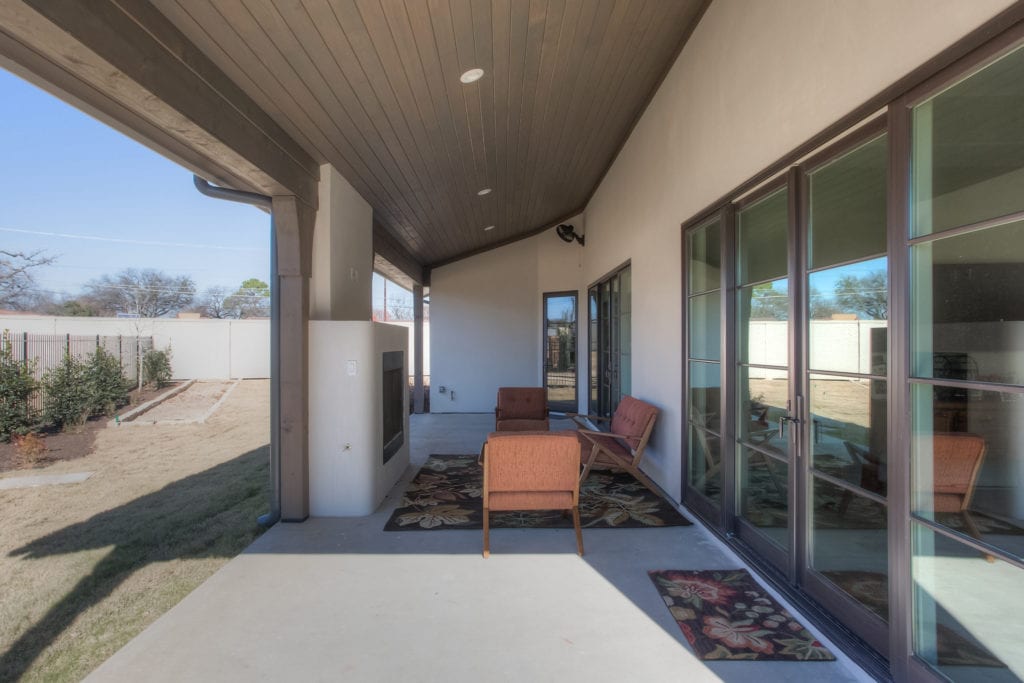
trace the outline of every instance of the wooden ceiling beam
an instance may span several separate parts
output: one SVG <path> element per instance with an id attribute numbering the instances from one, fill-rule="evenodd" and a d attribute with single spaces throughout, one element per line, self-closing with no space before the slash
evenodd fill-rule
<path id="1" fill-rule="evenodd" d="M 373 228 L 373 250 L 376 256 L 383 259 L 408 278 L 411 283 L 423 285 L 428 284 L 427 275 L 423 265 L 418 261 L 379 223 L 375 221 Z M 391 273 L 382 268 L 375 266 L 375 269 L 380 271 L 394 281 L 405 286 L 402 280 L 398 279 Z"/>
<path id="2" fill-rule="evenodd" d="M 11 0 L 0 4 L 0 54 L 36 75 L 51 74 L 51 88 L 66 92 L 76 101 L 120 124 L 117 128 L 134 130 L 136 139 L 210 178 L 232 180 L 248 189 L 271 195 L 292 194 L 313 208 L 317 205 L 318 164 L 233 82 L 147 1 L 137 0 Z"/>

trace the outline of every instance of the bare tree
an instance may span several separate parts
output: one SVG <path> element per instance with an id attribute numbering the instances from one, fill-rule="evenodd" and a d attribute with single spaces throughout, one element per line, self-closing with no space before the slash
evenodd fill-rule
<path id="1" fill-rule="evenodd" d="M 401 299 L 395 298 L 387 303 L 388 319 L 394 321 L 409 321 L 413 320 L 413 309 L 409 304 Z"/>
<path id="2" fill-rule="evenodd" d="M 156 318 L 182 310 L 192 303 L 195 295 L 195 284 L 189 276 L 175 277 L 153 269 L 145 269 L 141 270 L 130 268 L 112 276 L 106 275 L 88 282 L 85 287 L 91 299 L 105 312 L 130 314 L 146 318 Z"/>
<path id="3" fill-rule="evenodd" d="M 238 317 L 237 311 L 229 302 L 230 297 L 226 288 L 222 287 L 211 287 L 206 289 L 197 302 L 194 310 L 208 317 L 217 319 L 236 318 Z"/>
<path id="4" fill-rule="evenodd" d="M 30 270 L 34 268 L 51 264 L 55 261 L 56 257 L 47 255 L 41 250 L 27 252 L 0 250 L 0 308 L 7 308 L 15 310 L 29 310 L 38 302 L 37 291 L 37 285 Z"/>
<path id="5" fill-rule="evenodd" d="M 835 287 L 835 301 L 845 310 L 852 311 L 866 319 L 873 320 L 888 320 L 888 290 L 887 273 L 883 271 L 875 271 L 863 276 L 847 275 L 837 281 Z"/>

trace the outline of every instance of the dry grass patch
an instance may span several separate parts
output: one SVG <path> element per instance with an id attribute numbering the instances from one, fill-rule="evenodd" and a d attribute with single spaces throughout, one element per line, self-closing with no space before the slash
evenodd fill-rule
<path id="1" fill-rule="evenodd" d="M 255 521 L 267 508 L 268 382 L 250 380 L 238 386 L 206 424 L 102 429 L 89 457 L 60 463 L 34 473 L 94 471 L 93 478 L 79 485 L 0 491 L 5 521 L 0 530 L 0 680 L 78 681 L 242 550 L 261 532 Z"/>

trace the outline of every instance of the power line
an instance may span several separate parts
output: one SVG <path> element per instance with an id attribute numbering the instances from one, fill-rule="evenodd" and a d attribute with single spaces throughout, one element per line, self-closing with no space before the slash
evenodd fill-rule
<path id="1" fill-rule="evenodd" d="M 52 232 L 0 227 L 0 232 L 35 235 L 92 241 L 108 242 L 149 246 L 169 247 L 234 251 L 268 252 L 268 247 L 255 247 L 216 245 L 207 244 L 153 241 L 119 238 Z"/>

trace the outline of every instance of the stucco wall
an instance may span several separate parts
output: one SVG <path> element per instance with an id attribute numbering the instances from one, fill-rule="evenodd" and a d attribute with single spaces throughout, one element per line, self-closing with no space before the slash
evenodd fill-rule
<path id="1" fill-rule="evenodd" d="M 319 199 L 320 203 L 315 222 L 310 300 L 311 320 L 350 320 L 369 321 L 371 317 L 371 292 L 373 267 L 372 226 L 372 208 L 330 164 L 320 166 Z"/>
<path id="2" fill-rule="evenodd" d="M 660 406 L 663 411 L 645 460 L 645 470 L 677 498 L 681 490 L 681 258 L 680 223 L 823 129 L 1011 4 L 1008 0 L 901 0 L 863 0 L 855 3 L 842 0 L 714 0 L 586 210 L 587 238 L 583 268 L 585 281 L 590 282 L 628 258 L 632 260 L 633 312 L 633 393 Z"/>
<path id="3" fill-rule="evenodd" d="M 431 274 L 430 303 L 431 327 L 430 353 L 431 383 L 431 412 L 488 412 L 493 410 L 497 387 L 502 386 L 540 386 L 542 381 L 542 301 L 544 292 L 577 291 L 581 288 L 582 248 L 562 242 L 552 229 L 535 236 L 434 270 Z M 583 229 L 582 218 L 568 220 L 580 233 Z M 444 394 L 439 393 L 440 385 L 449 390 Z"/>

